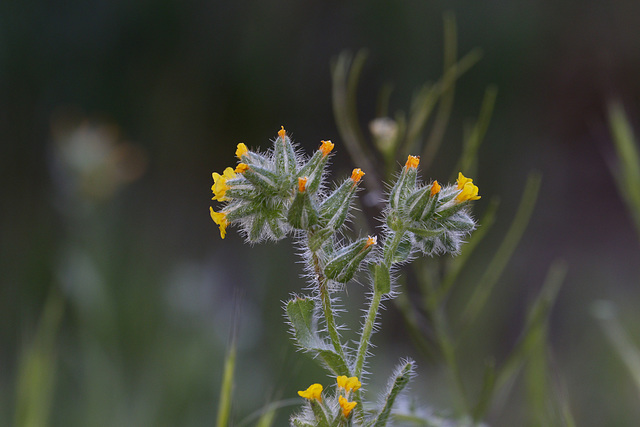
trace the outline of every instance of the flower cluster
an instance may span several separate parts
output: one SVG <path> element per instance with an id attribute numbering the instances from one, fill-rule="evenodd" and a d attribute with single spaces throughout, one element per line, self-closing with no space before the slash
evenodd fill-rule
<path id="1" fill-rule="evenodd" d="M 350 177 L 329 194 L 323 190 L 324 169 L 335 145 L 330 141 L 322 141 L 317 151 L 308 160 L 299 154 L 283 127 L 279 132 L 272 149 L 264 154 L 249 150 L 244 143 L 238 144 L 236 154 L 240 162 L 235 169 L 226 168 L 223 174 L 213 173 L 212 200 L 226 203 L 220 212 L 210 208 L 210 213 L 214 222 L 219 225 L 222 239 L 226 234 L 226 226 L 237 223 L 250 242 L 258 242 L 266 239 L 279 240 L 295 230 L 312 231 L 325 237 L 331 234 L 325 230 L 335 230 L 341 227 L 347 217 L 349 205 L 359 182 L 364 174 L 360 169 L 355 169 Z M 325 239 L 319 238 L 318 245 Z"/>
<path id="2" fill-rule="evenodd" d="M 245 144 L 238 144 L 236 153 L 239 163 L 235 168 L 226 168 L 222 174 L 213 173 L 213 200 L 223 204 L 219 212 L 210 207 L 211 218 L 220 228 L 221 237 L 225 238 L 227 226 L 236 224 L 249 242 L 280 239 L 292 234 L 298 238 L 303 258 L 309 273 L 311 295 L 295 296 L 284 305 L 294 339 L 299 348 L 320 362 L 336 378 L 337 386 L 333 396 L 323 396 L 322 384 L 314 384 L 298 394 L 308 401 L 302 411 L 291 417 L 292 426 L 310 426 L 385 425 L 392 415 L 394 402 L 413 375 L 414 362 L 405 360 L 391 377 L 382 405 L 377 408 L 366 406 L 359 379 L 364 375 L 370 342 L 383 296 L 393 296 L 391 274 L 394 265 L 408 260 L 413 253 L 420 252 L 428 255 L 457 252 L 464 236 L 476 227 L 469 211 L 470 202 L 481 198 L 473 181 L 460 173 L 456 185 L 441 185 L 436 181 L 424 185 L 418 178 L 419 157 L 410 156 L 391 188 L 380 235 L 356 238 L 352 241 L 341 232 L 348 217 L 355 194 L 365 173 L 359 167 L 329 190 L 325 182 L 325 169 L 334 146 L 331 141 L 324 141 L 309 159 L 300 154 L 282 127 L 269 152 L 261 153 L 249 150 Z M 339 332 L 334 294 L 352 279 L 365 263 L 371 264 L 371 292 L 357 347 L 344 343 Z"/>
<path id="3" fill-rule="evenodd" d="M 391 231 L 406 233 L 406 238 L 411 247 L 419 250 L 426 255 L 430 255 L 446 253 L 457 253 L 462 243 L 462 238 L 475 228 L 475 222 L 470 215 L 468 207 L 470 202 L 480 199 L 478 187 L 474 185 L 472 180 L 459 173 L 456 185 L 441 186 L 437 181 L 427 184 L 421 184 L 418 179 L 417 168 L 419 164 L 419 157 L 409 156 L 407 161 L 390 193 L 388 209 L 385 214 L 386 224 Z"/>
<path id="4" fill-rule="evenodd" d="M 336 391 L 335 395 L 323 400 L 322 396 L 323 388 L 321 384 L 313 384 L 305 390 L 297 392 L 299 395 L 307 400 L 308 405 L 305 412 L 299 415 L 296 419 L 300 424 L 311 423 L 311 425 L 341 425 L 349 419 L 353 410 L 358 403 L 350 400 L 351 393 L 361 389 L 361 383 L 357 377 L 338 376 Z"/>

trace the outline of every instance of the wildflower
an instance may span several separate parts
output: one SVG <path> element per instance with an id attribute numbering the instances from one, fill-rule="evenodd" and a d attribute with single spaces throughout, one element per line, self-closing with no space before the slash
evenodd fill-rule
<path id="1" fill-rule="evenodd" d="M 413 156 L 409 155 L 407 161 L 405 165 L 408 168 L 417 168 L 417 165 L 418 167 L 420 161 L 420 157 L 418 156 Z"/>
<path id="2" fill-rule="evenodd" d="M 340 395 L 339 398 L 339 403 L 342 409 L 343 414 L 345 418 L 348 418 L 350 414 L 353 409 L 357 404 L 357 402 L 349 402 L 348 399 L 347 399 Z"/>
<path id="3" fill-rule="evenodd" d="M 237 173 L 242 173 L 246 172 L 249 168 L 250 167 L 246 164 L 244 163 L 240 163 L 236 166 L 235 171 Z"/>
<path id="4" fill-rule="evenodd" d="M 240 160 L 244 154 L 245 156 L 248 152 L 248 149 L 246 145 L 244 143 L 239 143 L 237 146 L 236 155 Z"/>
<path id="5" fill-rule="evenodd" d="M 473 200 L 477 200 L 481 198 L 478 194 L 479 188 L 473 184 L 473 180 L 465 177 L 460 171 L 459 173 L 457 183 L 457 189 L 462 191 L 456 196 L 456 200 L 459 202 L 469 201 Z"/>
<path id="6" fill-rule="evenodd" d="M 352 173 L 351 178 L 354 184 L 358 183 L 365 174 L 360 168 L 357 168 L 352 171 Z"/>
<path id="7" fill-rule="evenodd" d="M 211 200 L 224 201 L 229 200 L 225 196 L 226 191 L 231 188 L 226 183 L 227 180 L 235 178 L 235 171 L 229 167 L 225 169 L 222 175 L 214 172 L 212 175 L 214 182 L 213 186 L 211 188 L 215 196 Z"/>
<path id="8" fill-rule="evenodd" d="M 457 189 L 461 190 L 462 189 L 463 189 L 465 184 L 468 183 L 472 183 L 473 181 L 472 179 L 465 177 L 460 171 L 456 182 L 457 184 Z"/>
<path id="9" fill-rule="evenodd" d="M 219 225 L 220 230 L 221 238 L 224 239 L 226 235 L 226 228 L 228 224 L 228 221 L 225 212 L 215 212 L 211 206 L 210 209 L 210 213 L 211 217 L 216 224 Z"/>
<path id="10" fill-rule="evenodd" d="M 373 245 L 377 244 L 377 236 L 368 236 L 367 243 L 366 241 L 365 249 Z M 357 382 L 357 378 L 355 377 L 351 377 L 354 378 Z"/>
<path id="11" fill-rule="evenodd" d="M 440 192 L 441 188 L 441 187 L 437 181 L 438 180 L 434 181 L 431 187 L 430 196 L 433 197 Z"/>
<path id="12" fill-rule="evenodd" d="M 322 402 L 322 398 L 321 394 L 323 390 L 323 386 L 320 384 L 315 383 L 317 384 L 313 384 L 307 388 L 307 390 L 302 391 L 298 391 L 299 396 L 310 400 L 314 399 L 320 401 L 318 402 Z"/>
<path id="13" fill-rule="evenodd" d="M 319 149 L 323 154 L 323 157 L 325 157 L 331 152 L 334 147 L 334 144 L 329 140 L 327 141 L 321 141 L 322 144 Z"/>
<path id="14" fill-rule="evenodd" d="M 298 188 L 300 193 L 301 193 L 305 192 L 306 188 L 306 184 L 308 179 L 307 177 L 299 177 L 298 180 Z"/>
<path id="15" fill-rule="evenodd" d="M 361 382 L 355 377 L 337 376 L 337 384 L 339 388 L 344 389 L 348 394 L 351 390 L 355 391 L 361 388 Z M 375 238 L 368 237 L 373 240 L 375 245 Z"/>

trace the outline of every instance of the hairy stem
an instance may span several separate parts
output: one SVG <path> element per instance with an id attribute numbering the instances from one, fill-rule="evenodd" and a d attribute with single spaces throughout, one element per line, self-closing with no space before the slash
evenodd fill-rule
<path id="1" fill-rule="evenodd" d="M 313 264 L 318 283 L 319 292 L 322 304 L 323 312 L 329 335 L 333 346 L 338 355 L 339 355 L 346 361 L 345 355 L 338 331 L 336 326 L 327 283 L 328 282 L 322 271 L 319 258 L 315 252 L 312 253 Z"/>

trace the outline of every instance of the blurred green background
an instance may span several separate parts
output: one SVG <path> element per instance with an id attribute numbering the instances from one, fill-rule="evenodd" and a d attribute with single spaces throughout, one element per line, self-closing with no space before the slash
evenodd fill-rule
<path id="1" fill-rule="evenodd" d="M 329 381 L 307 356 L 295 352 L 283 322 L 282 301 L 302 288 L 301 270 L 289 241 L 250 247 L 232 229 L 223 242 L 209 215 L 211 173 L 233 164 L 236 143 L 266 150 L 281 124 L 308 153 L 326 138 L 337 144 L 332 177 L 344 176 L 354 166 L 341 145 L 332 113 L 330 63 L 343 50 L 369 49 L 358 95 L 363 127 L 373 117 L 379 87 L 393 82 L 392 109 L 406 108 L 416 88 L 441 76 L 443 12 L 452 11 L 457 19 L 459 54 L 481 47 L 483 59 L 458 81 L 451 125 L 445 136 L 441 164 L 434 165 L 427 177 L 443 180 L 459 150 L 464 121 L 476 115 L 487 84 L 498 86 L 496 109 L 480 155 L 477 181 L 483 198 L 475 207 L 480 214 L 494 195 L 503 200 L 492 239 L 498 243 L 517 206 L 527 174 L 534 168 L 543 172 L 541 195 L 529 227 L 497 286 L 469 360 L 502 359 L 517 337 L 525 307 L 540 287 L 552 261 L 565 260 L 569 270 L 551 318 L 550 337 L 554 374 L 563 386 L 578 425 L 639 425 L 638 392 L 626 369 L 590 312 L 594 300 L 613 300 L 635 345 L 640 344 L 639 242 L 612 175 L 617 163 L 606 119 L 607 103 L 620 100 L 637 130 L 640 116 L 640 42 L 637 31 L 640 4 L 636 1 L 313 1 L 89 1 L 0 2 L 0 167 L 2 191 L 0 225 L 0 425 L 113 426 L 204 426 L 215 422 L 223 362 L 234 323 L 237 331 L 238 355 L 232 419 L 235 426 L 270 402 L 290 398 L 311 383 Z M 383 328 L 373 339 L 378 348 L 371 368 L 382 376 L 372 380 L 372 390 L 383 384 L 398 356 L 414 355 L 420 368 L 411 392 L 437 410 L 450 407 L 440 368 L 417 355 L 394 307 L 383 312 Z M 495 425 L 520 425 L 527 420 L 525 403 L 515 395 L 487 421 Z M 466 273 L 469 281 L 492 254 L 479 251 Z M 365 287 L 353 284 L 349 297 L 359 301 Z M 275 425 L 285 425 L 291 407 L 280 410 Z M 360 312 L 355 309 L 345 319 L 356 326 Z"/>

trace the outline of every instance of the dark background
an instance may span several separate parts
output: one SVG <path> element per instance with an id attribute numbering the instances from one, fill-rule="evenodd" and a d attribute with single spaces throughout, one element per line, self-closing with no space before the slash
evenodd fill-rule
<path id="1" fill-rule="evenodd" d="M 237 305 L 239 354 L 234 406 L 236 422 L 271 401 L 288 398 L 325 375 L 305 356 L 295 352 L 283 322 L 281 302 L 303 286 L 290 242 L 247 246 L 232 228 L 223 242 L 208 213 L 212 172 L 233 164 L 237 142 L 265 150 L 282 124 L 308 153 L 323 139 L 333 139 L 337 153 L 332 176 L 342 176 L 353 166 L 341 144 L 332 113 L 330 63 L 342 50 L 369 49 L 358 96 L 363 126 L 373 117 L 377 91 L 383 83 L 393 82 L 392 110 L 407 108 L 414 89 L 441 76 L 443 12 L 452 11 L 457 19 L 459 53 L 482 47 L 484 58 L 458 81 L 452 123 L 445 137 L 444 154 L 458 152 L 464 120 L 476 116 L 486 85 L 494 84 L 499 88 L 496 110 L 479 158 L 480 213 L 492 195 L 503 199 L 494 238 L 497 242 L 513 215 L 528 172 L 533 169 L 543 172 L 542 190 L 531 224 L 492 297 L 494 330 L 486 332 L 487 352 L 502 358 L 517 335 L 523 308 L 540 286 L 552 261 L 563 258 L 570 269 L 551 318 L 551 342 L 557 373 L 564 381 L 578 425 L 636 425 L 640 417 L 633 383 L 589 311 L 594 301 L 607 298 L 618 304 L 624 325 L 638 343 L 638 240 L 611 173 L 616 164 L 606 120 L 606 103 L 619 99 L 636 125 L 640 116 L 640 38 L 637 33 L 640 5 L 637 1 L 370 1 L 121 1 L 1 2 L 0 7 L 0 166 L 2 194 L 0 220 L 0 417 L 13 420 L 17 369 L 49 295 L 60 295 L 65 307 L 56 344 L 56 380 L 51 416 L 54 425 L 202 425 L 214 423 L 224 353 Z M 123 167 L 138 171 L 126 183 L 99 196 L 77 190 L 78 176 L 60 166 L 57 128 L 84 124 L 93 129 L 112 129 L 115 143 L 129 143 L 136 148 Z M 374 339 L 381 353 L 375 367 L 380 367 L 382 385 L 396 357 L 414 352 L 392 308 L 383 312 L 384 326 Z M 426 368 L 418 376 L 415 393 L 424 393 L 437 409 L 451 403 L 439 393 L 440 371 Z M 525 409 L 516 401 L 505 414 L 495 414 L 492 424 L 507 425 Z M 363 291 L 357 284 L 352 293 L 357 300 Z"/>

